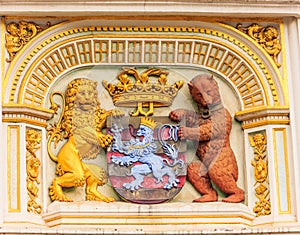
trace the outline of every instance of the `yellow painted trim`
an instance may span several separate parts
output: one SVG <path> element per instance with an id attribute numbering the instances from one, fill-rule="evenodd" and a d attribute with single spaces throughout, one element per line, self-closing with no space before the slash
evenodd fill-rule
<path id="1" fill-rule="evenodd" d="M 155 34 L 147 35 L 141 34 L 143 35 L 135 35 L 135 38 L 164 38 L 187 39 L 202 40 L 206 41 L 216 43 L 223 46 L 229 50 L 234 51 L 235 53 L 246 61 L 248 65 L 253 71 L 257 76 L 260 81 L 261 88 L 264 92 L 263 91 L 265 98 L 266 102 L 266 106 L 270 104 L 270 99 L 269 95 L 267 91 L 266 85 L 256 67 L 252 65 L 252 62 L 246 57 L 233 47 L 230 47 L 230 45 L 210 38 L 206 38 L 202 36 L 190 35 L 172 35 L 172 37 L 167 35 L 159 35 Z M 31 73 L 33 69 L 41 60 L 44 57 L 54 48 L 70 42 L 74 42 L 80 40 L 91 37 L 91 35 L 86 35 L 68 39 L 60 42 L 48 49 L 33 62 L 30 67 L 27 71 L 21 84 L 18 99 L 18 103 L 22 102 L 22 97 L 24 94 L 25 85 L 27 82 L 29 74 Z M 114 35 L 97 34 L 92 37 L 107 38 L 113 38 L 117 37 L 122 38 L 132 38 L 132 35 L 112 34 Z M 212 32 L 218 36 L 219 32 L 205 29 L 200 29 L 186 28 L 189 29 L 193 32 L 206 31 L 207 34 Z M 117 28 L 116 31 L 122 31 L 124 27 L 113 27 L 114 29 Z M 59 34 L 68 35 L 70 30 Z M 193 66 L 197 67 L 197 64 L 192 64 L 188 63 L 187 66 Z M 73 29 L 74 32 L 85 30 L 81 29 Z M 162 32 L 164 32 L 165 28 L 171 28 L 169 27 L 161 27 Z M 223 38 L 226 39 L 226 34 L 224 37 L 224 33 L 220 33 Z M 204 67 L 213 71 L 218 71 L 208 67 Z M 10 94 L 10 101 L 15 94 Z M 86 66 L 92 65 L 92 63 L 88 64 L 82 64 Z M 92 30 L 98 30 L 95 26 Z M 275 105 L 277 100 L 274 100 Z M 110 26 L 106 29 L 109 30 Z M 131 29 L 134 31 L 137 29 Z M 53 37 L 55 39 L 57 35 Z M 70 69 L 69 67 L 65 70 Z M 271 91 L 273 89 L 270 87 Z M 176 27 L 174 30 L 176 31 Z M 277 94 L 277 88 L 276 91 Z"/>
<path id="2" fill-rule="evenodd" d="M 21 211 L 20 200 L 20 154 L 20 126 L 8 126 L 7 129 L 7 134 L 8 146 L 7 144 L 8 149 L 7 156 L 8 161 L 7 162 L 7 169 L 8 173 L 7 177 L 8 201 L 8 212 L 19 212 Z M 12 150 L 11 141 L 11 130 L 16 128 L 17 132 L 17 139 L 14 141 L 18 142 L 16 143 L 17 149 L 17 169 L 15 169 L 17 172 L 17 208 L 12 208 L 11 205 L 11 193 L 12 195 L 11 188 L 11 176 L 12 178 L 11 169 L 11 148 Z"/>
<path id="3" fill-rule="evenodd" d="M 4 123 L 24 123 L 31 124 L 37 126 L 43 127 L 47 127 L 47 123 L 46 122 L 42 122 L 38 121 L 28 118 L 3 118 L 2 121 Z"/>
<path id="4" fill-rule="evenodd" d="M 23 48 L 17 53 L 12 61 L 9 66 L 5 77 L 3 83 L 3 88 L 2 86 L 3 92 L 6 90 L 8 79 L 12 71 L 12 70 L 15 66 L 21 67 L 25 68 L 24 67 L 30 59 L 28 57 L 32 57 L 32 54 L 33 52 L 28 53 L 27 57 L 22 62 L 21 66 L 17 66 L 19 65 L 15 63 L 27 48 L 30 44 L 34 43 L 37 39 L 49 31 L 53 30 L 55 28 L 59 27 L 64 24 L 66 24 L 69 22 L 64 22 L 57 24 L 46 29 L 37 35 L 37 36 L 30 40 L 30 42 L 23 46 Z M 39 45 L 39 48 L 35 48 L 34 51 L 36 52 L 40 50 L 46 43 Z M 17 72 L 17 76 L 20 76 L 20 69 L 18 69 Z M 2 103 L 4 103 L 4 94 L 2 98 Z"/>
<path id="5" fill-rule="evenodd" d="M 35 106 L 27 104 L 19 104 L 11 103 L 9 104 L 3 104 L 2 107 L 4 108 L 8 107 L 6 108 L 22 108 L 26 107 L 26 108 L 39 111 L 44 112 L 49 114 L 53 114 L 56 112 L 50 109 L 36 106 Z M 37 117 L 39 116 L 37 115 L 36 115 Z"/>
<path id="6" fill-rule="evenodd" d="M 281 111 L 279 110 L 286 111 L 286 113 L 281 113 L 283 114 L 279 113 L 271 114 L 271 113 L 266 116 L 270 116 L 275 115 L 289 116 L 289 107 L 287 106 L 273 107 L 275 106 L 259 106 L 261 107 L 256 107 L 249 109 L 236 112 L 236 115 L 248 114 L 251 113 L 267 110 L 276 110 Z"/>
<path id="7" fill-rule="evenodd" d="M 256 41 L 246 34 L 237 29 L 232 26 L 220 23 L 220 25 L 229 29 L 239 34 L 246 39 L 256 46 L 261 52 L 268 60 L 272 66 L 280 82 L 282 80 L 282 76 L 277 66 L 274 61 L 270 56 Z M 261 64 L 257 63 L 261 68 L 263 70 L 268 71 L 265 73 L 267 81 L 269 82 L 269 86 L 271 87 L 272 85 L 276 87 L 272 77 L 271 76 L 268 70 L 266 69 L 264 64 L 260 60 Z M 286 105 L 288 105 L 289 104 L 285 99 Z M 279 104 L 276 105 L 276 103 L 275 101 L 275 106 L 279 106 L 281 105 Z M 253 53 L 253 55 L 254 55 L 256 56 L 257 55 Z M 281 46 L 282 44 L 284 42 L 281 42 Z M 276 91 L 278 89 L 277 87 Z M 250 48 L 249 50 L 251 51 Z M 259 60 L 258 57 L 257 59 Z M 283 90 L 284 92 L 284 89 Z"/>
<path id="8" fill-rule="evenodd" d="M 247 124 L 243 124 L 242 127 L 244 129 L 256 128 L 257 127 L 267 125 L 276 125 L 280 124 L 283 125 L 287 125 L 291 122 L 288 120 L 261 120 L 263 121 L 259 121 Z"/>
<path id="9" fill-rule="evenodd" d="M 215 23 L 227 21 L 240 22 L 250 21 L 267 22 L 273 22 L 283 24 L 283 19 L 281 18 L 248 18 L 247 19 L 231 17 L 226 17 L 222 18 L 218 17 L 212 17 L 190 16 L 182 16 L 177 16 L 97 16 L 93 17 L 93 16 L 89 18 L 90 20 L 94 19 L 117 20 L 126 19 L 130 20 L 134 19 L 139 20 L 137 19 L 144 20 L 154 19 L 187 20 L 198 20 L 196 21 L 202 20 L 206 22 L 213 22 Z M 11 68 L 15 67 L 15 62 L 19 56 L 25 49 L 28 45 L 32 43 L 36 40 L 42 35 L 49 31 L 61 26 L 61 25 L 80 20 L 86 20 L 86 17 L 70 17 L 69 20 L 62 22 L 50 27 L 37 35 L 31 42 L 24 46 L 16 56 L 8 70 L 8 72 L 6 75 L 4 84 L 3 88 L 7 86 L 8 78 L 7 74 L 10 74 Z M 126 27 L 107 27 L 108 29 L 113 28 L 117 28 L 116 32 L 117 31 L 124 31 L 121 29 L 128 28 Z M 273 84 L 271 76 L 267 76 L 267 80 L 269 81 L 269 86 L 275 85 Z M 199 28 L 190 27 L 190 32 L 196 32 Z M 186 28 L 184 27 L 167 27 L 163 26 L 162 28 L 172 28 L 176 30 L 178 28 Z M 35 48 L 35 51 L 46 45 L 48 42 L 44 42 L 39 48 Z M 127 27 L 129 28 L 135 28 L 137 29 L 142 28 L 146 28 L 148 27 L 137 26 L 139 27 Z M 218 24 L 225 26 L 230 27 L 230 29 L 235 29 L 234 27 L 226 25 L 222 23 Z M 62 19 L 62 17 L 49 17 L 49 19 Z M 45 17 L 36 17 L 36 19 L 45 19 Z M 6 17 L 7 20 L 11 18 L 16 19 L 16 17 Z M 260 60 L 258 65 L 264 67 Z M 103 27 L 91 27 L 98 29 Z M 275 105 L 281 105 L 275 101 Z M 28 56 L 25 62 L 28 62 Z M 4 96 L 3 95 L 2 100 L 3 103 Z M 28 55 L 32 57 L 31 53 Z M 20 73 L 19 69 L 17 73 Z M 270 99 L 266 97 L 267 100 Z M 65 34 L 68 35 L 69 33 Z M 21 18 L 24 19 L 24 17 Z"/>
<path id="10" fill-rule="evenodd" d="M 244 33 L 234 27 L 233 26 L 220 23 L 220 25 L 233 31 L 238 34 L 239 34 L 244 38 L 249 41 L 253 43 L 252 44 L 256 45 L 257 48 L 264 54 L 266 58 L 268 58 L 273 68 L 276 72 L 279 78 L 281 78 L 282 77 L 277 66 L 276 65 L 273 59 L 271 59 L 269 54 L 253 39 L 251 37 Z"/>
<path id="11" fill-rule="evenodd" d="M 281 82 L 282 90 L 283 88 L 284 97 L 286 104 L 289 104 L 289 99 L 288 82 L 287 64 L 286 58 L 287 58 L 286 46 L 285 42 L 284 25 L 283 23 L 280 23 L 280 30 L 281 44 L 282 50 L 280 54 L 283 56 L 281 56 L 282 60 L 282 66 L 283 75 L 282 79 L 279 79 L 279 81 Z"/>
<path id="12" fill-rule="evenodd" d="M 274 128 L 272 131 L 273 136 L 274 154 L 274 159 L 275 167 L 276 173 L 275 171 L 276 179 L 276 187 L 278 203 L 278 213 L 281 214 L 291 214 L 291 209 L 290 190 L 290 186 L 289 167 L 288 157 L 287 144 L 287 140 L 286 129 L 284 128 Z M 276 137 L 275 132 L 281 132 L 283 133 L 284 155 L 285 166 L 286 178 L 286 186 L 287 196 L 288 210 L 286 211 L 281 211 L 280 196 L 280 187 L 279 183 L 278 166 L 278 162 L 277 145 Z"/>
<path id="13" fill-rule="evenodd" d="M 4 17 L 1 17 L 1 35 L 2 33 L 1 42 L 1 46 L 2 44 L 1 51 L 2 55 L 1 60 L 2 69 L 1 74 L 2 94 L 2 100 L 4 99 L 5 89 L 4 83 L 5 73 L 5 42 L 5 22 Z"/>

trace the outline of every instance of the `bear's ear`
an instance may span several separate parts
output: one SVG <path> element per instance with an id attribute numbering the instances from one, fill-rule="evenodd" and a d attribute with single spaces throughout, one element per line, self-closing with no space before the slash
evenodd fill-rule
<path id="1" fill-rule="evenodd" d="M 189 82 L 188 85 L 190 92 L 194 86 L 193 84 Z"/>
<path id="2" fill-rule="evenodd" d="M 213 84 L 217 87 L 218 87 L 218 83 L 217 82 L 214 78 L 212 74 L 211 76 L 208 77 L 208 80 L 212 82 L 212 84 Z"/>

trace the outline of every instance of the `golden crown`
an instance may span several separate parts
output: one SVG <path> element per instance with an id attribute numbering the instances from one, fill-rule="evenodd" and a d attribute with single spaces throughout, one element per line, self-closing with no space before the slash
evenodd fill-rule
<path id="1" fill-rule="evenodd" d="M 122 71 L 119 73 L 118 78 L 119 81 L 116 85 L 103 80 L 102 83 L 113 99 L 114 105 L 118 106 L 129 107 L 136 107 L 137 103 L 144 102 L 144 103 L 151 102 L 153 103 L 154 107 L 163 107 L 170 106 L 179 89 L 183 86 L 183 81 L 178 81 L 171 85 L 168 82 L 167 78 L 168 72 L 158 69 L 154 68 L 150 68 L 140 74 L 138 72 L 135 68 L 130 68 L 124 67 Z M 151 77 L 157 77 L 156 81 L 152 81 Z M 134 77 L 135 81 L 131 79 L 131 77 Z"/>
<path id="2" fill-rule="evenodd" d="M 155 120 L 152 119 L 147 117 L 141 117 L 140 120 L 140 124 L 144 125 L 152 129 L 153 131 L 157 125 L 157 122 L 156 124 Z"/>

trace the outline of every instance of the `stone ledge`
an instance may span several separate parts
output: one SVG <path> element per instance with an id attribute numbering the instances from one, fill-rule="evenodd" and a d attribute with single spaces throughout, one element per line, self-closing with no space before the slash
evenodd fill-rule
<path id="1" fill-rule="evenodd" d="M 239 17 L 243 18 L 248 17 L 271 17 L 294 16 L 299 16 L 299 6 L 300 4 L 298 0 L 191 0 L 185 1 L 181 0 L 167 1 L 144 1 L 140 0 L 128 1 L 120 0 L 122 1 L 100 1 L 94 0 L 90 1 L 70 0 L 61 1 L 57 0 L 51 1 L 36 0 L 32 1 L 26 0 L 0 0 L 1 9 L 0 14 L 7 16 L 29 16 L 33 17 L 46 15 L 55 17 L 58 16 L 68 17 L 81 16 L 89 17 L 94 16 L 130 16 L 134 19 L 138 15 L 142 16 L 149 15 L 171 15 L 175 16 L 182 15 L 211 16 L 227 17 Z"/>
<path id="2" fill-rule="evenodd" d="M 250 208 L 243 204 L 235 204 L 218 202 L 210 203 L 170 203 L 145 205 L 122 202 L 105 203 L 103 202 L 74 202 L 70 203 L 60 202 L 54 202 L 48 206 L 47 212 L 43 215 L 46 225 L 53 228 L 91 228 L 97 227 L 103 229 L 109 229 L 113 227 L 119 230 L 129 231 L 141 229 L 151 233 L 157 231 L 175 231 L 191 229 L 196 230 L 210 227 L 215 228 L 219 226 L 225 227 L 229 224 L 238 228 L 251 226 L 254 219 L 255 215 Z"/>

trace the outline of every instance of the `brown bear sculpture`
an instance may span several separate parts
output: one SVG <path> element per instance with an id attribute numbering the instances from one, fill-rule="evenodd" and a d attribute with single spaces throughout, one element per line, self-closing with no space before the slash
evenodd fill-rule
<path id="1" fill-rule="evenodd" d="M 180 122 L 184 117 L 186 120 L 186 126 L 181 126 L 178 132 L 179 138 L 183 140 L 185 139 L 199 142 L 195 153 L 199 159 L 193 161 L 189 164 L 187 173 L 189 181 L 202 196 L 194 200 L 194 202 L 211 202 L 219 200 L 217 192 L 212 186 L 212 182 L 223 192 L 228 196 L 221 201 L 236 203 L 244 201 L 244 191 L 237 186 L 236 182 L 238 178 L 238 168 L 235 156 L 230 144 L 230 134 L 232 126 L 232 118 L 228 110 L 224 107 L 222 103 L 218 85 L 213 76 L 204 74 L 195 77 L 188 83 L 190 94 L 198 107 L 198 112 L 184 109 L 178 109 L 170 112 L 169 116 L 171 120 Z"/>

